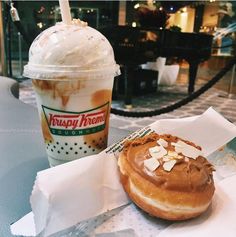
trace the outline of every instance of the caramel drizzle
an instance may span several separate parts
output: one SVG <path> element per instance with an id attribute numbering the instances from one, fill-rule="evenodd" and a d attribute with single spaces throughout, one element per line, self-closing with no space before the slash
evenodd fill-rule
<path id="1" fill-rule="evenodd" d="M 82 81 L 77 80 L 71 81 L 67 81 L 39 80 L 32 80 L 32 82 L 35 88 L 42 92 L 51 93 L 52 98 L 55 99 L 60 98 L 62 103 L 62 108 L 66 107 L 69 101 L 72 94 L 78 93 L 83 86 L 81 82 Z"/>

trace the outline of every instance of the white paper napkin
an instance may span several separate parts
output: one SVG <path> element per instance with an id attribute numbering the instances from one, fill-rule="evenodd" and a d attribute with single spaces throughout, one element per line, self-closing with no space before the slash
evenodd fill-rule
<path id="1" fill-rule="evenodd" d="M 173 128 L 171 132 L 172 133 L 187 140 L 189 140 L 201 146 L 202 149 L 205 156 L 207 156 L 218 149 L 222 146 L 227 143 L 235 137 L 236 126 L 228 121 L 211 107 L 194 121 L 188 122 L 190 123 L 186 123 L 181 127 L 177 128 Z"/>
<path id="2" fill-rule="evenodd" d="M 122 150 L 123 140 L 98 155 L 91 156 L 49 169 L 38 173 L 33 191 L 31 197 L 31 204 L 34 215 L 35 231 L 32 235 L 41 233 L 43 237 L 54 233 L 72 226 L 79 222 L 98 215 L 102 213 L 128 203 L 129 201 L 120 184 L 115 154 Z M 202 146 L 204 154 L 207 155 L 218 149 L 236 136 L 236 127 L 211 108 L 200 116 L 181 119 L 176 119 L 160 120 L 154 123 L 140 131 L 133 133 L 131 137 L 139 136 L 146 133 L 153 131 L 160 133 L 170 133 L 190 140 Z M 13 234 L 26 235 L 23 224 L 21 227 L 18 222 L 11 226 Z"/>

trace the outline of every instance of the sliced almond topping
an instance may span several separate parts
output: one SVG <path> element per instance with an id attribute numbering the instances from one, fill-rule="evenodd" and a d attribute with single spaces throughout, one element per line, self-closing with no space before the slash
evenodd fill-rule
<path id="1" fill-rule="evenodd" d="M 183 159 L 184 157 L 180 155 L 179 155 L 175 158 L 179 159 Z"/>
<path id="2" fill-rule="evenodd" d="M 157 139 L 157 144 L 159 144 L 159 145 L 164 147 L 168 147 L 168 142 L 165 140 L 161 138 L 158 140 Z"/>
<path id="3" fill-rule="evenodd" d="M 184 158 L 185 162 L 189 162 L 189 159 L 190 158 L 186 157 Z"/>
<path id="4" fill-rule="evenodd" d="M 193 159 L 196 159 L 197 157 L 202 155 L 202 151 L 201 151 L 194 147 L 185 143 L 186 142 L 178 141 L 178 143 L 176 143 L 181 145 L 181 147 L 176 146 L 175 149 L 176 152 L 178 153 L 182 153 L 183 155 Z"/>
<path id="5" fill-rule="evenodd" d="M 149 148 L 149 152 L 152 157 L 158 159 L 162 158 L 163 156 L 167 154 L 167 152 L 165 148 L 161 146 L 157 146 Z"/>
<path id="6" fill-rule="evenodd" d="M 163 161 L 166 161 L 164 162 L 171 160 L 171 157 L 167 155 L 163 157 Z"/>
<path id="7" fill-rule="evenodd" d="M 181 148 L 182 146 L 178 143 L 176 143 L 172 142 L 171 145 L 177 147 Z"/>
<path id="8" fill-rule="evenodd" d="M 149 170 L 152 172 L 156 170 L 159 166 L 160 165 L 159 161 L 155 158 L 152 158 L 144 160 L 144 166 Z"/>
<path id="9" fill-rule="evenodd" d="M 175 160 L 172 160 L 165 162 L 163 165 L 164 170 L 167 171 L 171 171 L 172 167 L 173 168 L 177 161 Z"/>
<path id="10" fill-rule="evenodd" d="M 173 151 L 168 151 L 168 155 L 173 157 L 177 157 L 178 155 L 178 153 Z"/>
<path id="11" fill-rule="evenodd" d="M 156 146 L 149 148 L 149 152 L 152 156 L 153 153 L 157 153 L 160 152 L 160 146 Z"/>

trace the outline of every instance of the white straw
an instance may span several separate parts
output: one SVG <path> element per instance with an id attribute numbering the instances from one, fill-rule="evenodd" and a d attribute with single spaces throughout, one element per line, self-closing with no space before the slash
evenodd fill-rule
<path id="1" fill-rule="evenodd" d="M 71 15 L 70 11 L 69 2 L 68 0 L 59 0 L 60 8 L 62 17 L 62 21 L 66 24 L 69 24 L 67 25 L 71 24 Z"/>

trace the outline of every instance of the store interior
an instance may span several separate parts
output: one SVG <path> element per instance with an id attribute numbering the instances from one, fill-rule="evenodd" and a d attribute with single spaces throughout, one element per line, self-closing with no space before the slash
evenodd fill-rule
<path id="1" fill-rule="evenodd" d="M 156 110 L 164 108 L 185 98 L 208 82 L 223 68 L 228 64 L 235 54 L 235 28 L 236 16 L 235 12 L 236 6 L 235 1 L 158 1 L 149 0 L 141 1 L 71 1 L 71 13 L 73 18 L 79 18 L 104 33 L 114 48 L 116 60 L 121 66 L 122 75 L 115 79 L 113 89 L 113 100 L 112 107 L 119 110 L 135 112 Z M 33 39 L 41 32 L 61 20 L 58 1 L 41 2 L 37 1 L 1 1 L 2 15 L 0 19 L 1 36 L 1 74 L 13 78 L 20 83 L 20 98 L 24 101 L 32 101 L 33 92 L 28 96 L 28 91 L 32 90 L 31 82 L 23 76 L 23 69 L 28 60 L 28 50 Z M 233 99 L 236 92 L 236 83 L 234 79 L 234 70 L 230 70 L 210 89 L 219 90 L 223 97 Z M 14 19 L 14 10 L 19 19 Z M 190 70 L 192 64 L 192 77 Z"/>

